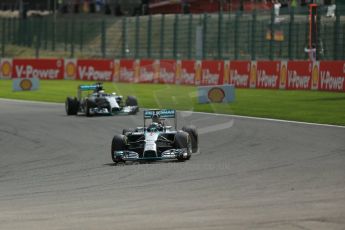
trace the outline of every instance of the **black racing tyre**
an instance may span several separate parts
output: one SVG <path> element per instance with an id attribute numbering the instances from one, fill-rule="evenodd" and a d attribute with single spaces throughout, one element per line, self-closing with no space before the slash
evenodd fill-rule
<path id="1" fill-rule="evenodd" d="M 130 111 L 129 114 L 130 115 L 136 115 L 139 111 L 139 107 L 138 106 L 132 107 L 131 113 Z"/>
<path id="2" fill-rule="evenodd" d="M 190 125 L 182 127 L 182 130 L 186 132 L 190 135 L 192 144 L 192 151 L 193 153 L 197 152 L 199 147 L 198 146 L 198 133 L 197 128 L 193 125 Z"/>
<path id="3" fill-rule="evenodd" d="M 118 159 L 115 158 L 113 154 L 115 150 L 116 151 L 121 151 L 126 150 L 126 145 L 125 136 L 119 134 L 115 134 L 112 140 L 111 149 L 111 157 L 114 163 L 118 163 Z"/>
<path id="4" fill-rule="evenodd" d="M 137 112 L 138 114 L 139 110 L 139 106 L 135 106 L 135 109 L 129 114 L 132 115 L 136 115 Z"/>
<path id="5" fill-rule="evenodd" d="M 92 115 L 90 112 L 90 108 L 91 108 L 90 104 L 91 104 L 89 100 L 87 98 L 85 101 L 85 113 L 87 117 L 91 117 Z"/>
<path id="6" fill-rule="evenodd" d="M 128 96 L 125 103 L 127 107 L 128 106 L 138 106 L 138 102 L 136 97 L 132 96 Z"/>
<path id="7" fill-rule="evenodd" d="M 131 128 L 126 128 L 128 129 L 123 129 L 122 134 L 122 135 L 126 135 L 126 133 L 136 132 L 135 131 L 135 129 Z"/>
<path id="8" fill-rule="evenodd" d="M 191 158 L 192 150 L 192 145 L 190 136 L 187 132 L 181 131 L 180 131 L 176 133 L 175 138 L 174 144 L 175 148 L 180 149 L 185 148 L 183 149 L 187 149 L 187 158 L 183 158 L 182 156 L 177 159 L 180 161 L 188 160 Z"/>
<path id="9" fill-rule="evenodd" d="M 79 103 L 77 99 L 75 97 L 74 99 L 70 97 L 67 97 L 65 102 L 65 106 L 66 114 L 69 115 L 77 115 L 79 106 Z"/>

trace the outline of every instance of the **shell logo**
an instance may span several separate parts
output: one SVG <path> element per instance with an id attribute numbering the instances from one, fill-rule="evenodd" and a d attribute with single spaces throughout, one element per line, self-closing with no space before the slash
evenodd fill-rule
<path id="1" fill-rule="evenodd" d="M 318 86 L 319 74 L 318 66 L 316 65 L 314 65 L 312 73 L 312 87 L 313 89 L 317 89 Z"/>
<path id="2" fill-rule="evenodd" d="M 65 69 L 67 77 L 75 77 L 76 73 L 76 67 L 75 63 L 71 62 L 68 62 L 66 65 Z"/>
<path id="3" fill-rule="evenodd" d="M 11 73 L 11 66 L 10 62 L 6 61 L 4 62 L 3 62 L 1 66 L 1 70 L 2 76 L 9 77 L 10 77 Z"/>
<path id="4" fill-rule="evenodd" d="M 211 102 L 218 103 L 222 102 L 225 97 L 225 94 L 224 90 L 218 87 L 213 87 L 215 88 L 211 88 L 208 92 L 208 98 L 210 101 Z"/>
<path id="5" fill-rule="evenodd" d="M 32 86 L 32 83 L 30 79 L 25 79 L 21 80 L 21 81 L 19 85 L 22 90 L 27 90 L 25 91 L 31 90 Z"/>
<path id="6" fill-rule="evenodd" d="M 285 64 L 283 64 L 281 70 L 281 84 L 279 84 L 283 87 L 285 87 L 286 83 L 287 75 L 287 68 Z"/>

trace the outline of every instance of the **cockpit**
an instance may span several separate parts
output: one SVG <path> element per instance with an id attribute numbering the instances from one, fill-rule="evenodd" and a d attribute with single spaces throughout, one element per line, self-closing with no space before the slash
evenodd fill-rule
<path id="1" fill-rule="evenodd" d="M 153 122 L 147 127 L 147 131 L 150 132 L 159 132 L 163 131 L 163 126 L 161 124 L 154 122 Z"/>

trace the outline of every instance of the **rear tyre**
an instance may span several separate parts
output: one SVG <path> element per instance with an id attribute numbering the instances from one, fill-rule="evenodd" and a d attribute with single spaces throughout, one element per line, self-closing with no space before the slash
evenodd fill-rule
<path id="1" fill-rule="evenodd" d="M 87 117 L 91 117 L 93 115 L 90 113 L 91 105 L 90 107 L 90 102 L 87 98 L 85 101 L 85 113 Z"/>
<path id="2" fill-rule="evenodd" d="M 190 135 L 192 144 L 192 151 L 193 153 L 197 152 L 199 148 L 198 145 L 198 133 L 197 128 L 193 125 L 187 125 L 189 126 L 185 126 L 181 129 L 186 132 Z"/>
<path id="3" fill-rule="evenodd" d="M 69 115 L 76 115 L 78 111 L 79 103 L 77 99 L 75 97 L 74 99 L 70 97 L 67 97 L 65 102 L 65 106 L 66 114 Z"/>
<path id="4" fill-rule="evenodd" d="M 190 136 L 187 132 L 181 131 L 182 132 L 177 132 L 175 136 L 175 144 L 174 142 L 175 148 L 180 149 L 186 149 L 187 153 L 187 157 L 185 157 L 181 156 L 177 158 L 179 161 L 183 161 L 188 160 L 191 158 L 192 150 L 192 145 Z"/>
<path id="5" fill-rule="evenodd" d="M 114 151 L 121 151 L 126 150 L 126 147 L 125 136 L 118 134 L 117 134 L 113 137 L 112 141 L 111 150 L 111 157 L 114 163 L 118 163 L 120 161 L 114 155 Z"/>

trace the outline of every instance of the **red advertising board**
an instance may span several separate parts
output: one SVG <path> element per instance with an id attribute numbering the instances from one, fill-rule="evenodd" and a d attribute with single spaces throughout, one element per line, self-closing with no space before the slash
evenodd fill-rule
<path id="1" fill-rule="evenodd" d="M 224 71 L 224 61 L 213 61 L 205 60 L 207 61 L 202 61 L 202 78 L 201 85 L 217 85 L 221 84 L 222 81 L 223 83 Z"/>
<path id="2" fill-rule="evenodd" d="M 279 88 L 280 74 L 280 61 L 257 61 L 256 82 L 256 88 L 266 88 L 277 89 Z"/>
<path id="3" fill-rule="evenodd" d="M 138 83 L 153 83 L 157 72 L 157 63 L 153 60 L 140 60 L 140 71 Z"/>
<path id="4" fill-rule="evenodd" d="M 81 59 L 9 59 L 3 58 L 0 64 L 0 77 L 5 78 L 27 78 L 50 79 L 71 79 L 97 81 L 116 81 L 132 83 L 160 83 L 175 84 L 198 85 L 207 85 L 232 84 L 239 88 L 261 88 L 299 90 L 317 90 L 341 92 L 345 92 L 345 61 L 322 61 L 313 63 L 309 61 L 223 61 L 205 60 L 201 61 L 189 60 L 152 60 L 148 59 L 138 60 L 125 59 L 121 60 Z"/>
<path id="5" fill-rule="evenodd" d="M 181 84 L 194 85 L 195 81 L 196 72 L 195 67 L 196 61 L 192 60 L 184 60 L 182 61 L 178 60 L 176 66 L 176 76 L 175 83 L 177 84 Z M 200 71 L 198 71 L 198 76 L 201 76 L 201 67 L 199 64 L 200 68 Z"/>
<path id="6" fill-rule="evenodd" d="M 230 79 L 229 83 L 235 85 L 236 88 L 249 88 L 249 83 L 251 66 L 251 62 L 249 61 L 231 61 L 230 64 Z"/>
<path id="7" fill-rule="evenodd" d="M 287 68 L 287 80 L 286 89 L 293 90 L 299 90 L 297 89 L 304 90 L 310 90 L 311 88 L 312 72 L 312 62 L 310 61 L 288 61 Z"/>
<path id="8" fill-rule="evenodd" d="M 158 82 L 161 83 L 169 84 L 173 84 L 175 83 L 176 65 L 176 61 L 174 60 L 160 60 L 159 69 L 159 75 Z"/>
<path id="9" fill-rule="evenodd" d="M 12 66 L 12 78 L 29 78 L 48 79 L 46 80 L 53 79 L 64 79 L 64 63 L 63 59 L 13 59 Z"/>
<path id="10" fill-rule="evenodd" d="M 79 80 L 100 81 L 111 81 L 113 80 L 114 70 L 114 61 L 112 60 L 99 60 L 95 59 L 91 60 L 83 59 L 78 59 L 77 62 L 77 79 Z"/>
<path id="11" fill-rule="evenodd" d="M 139 72 L 138 61 L 136 60 L 130 60 L 122 59 L 120 62 L 120 72 L 119 81 L 122 82 L 126 82 L 131 83 L 136 81 L 136 76 L 138 76 Z"/>
<path id="12" fill-rule="evenodd" d="M 320 62 L 319 71 L 319 85 L 318 89 L 320 90 L 327 91 L 345 91 L 345 61 L 322 61 Z"/>

